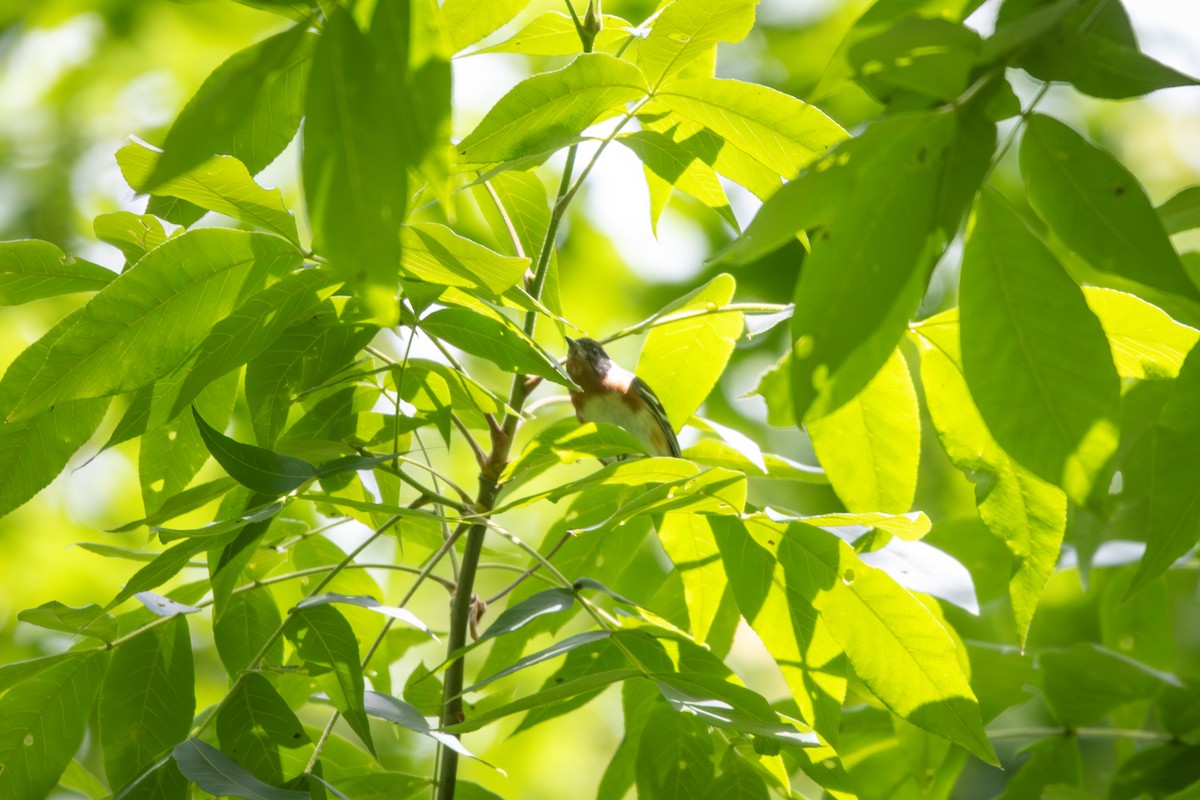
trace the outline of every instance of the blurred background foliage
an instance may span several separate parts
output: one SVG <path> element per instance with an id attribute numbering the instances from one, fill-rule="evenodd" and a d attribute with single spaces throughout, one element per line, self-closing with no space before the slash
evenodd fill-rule
<path id="1" fill-rule="evenodd" d="M 173 117 L 213 68 L 232 53 L 286 26 L 286 19 L 230 0 L 0 0 L 0 239 L 41 238 L 98 263 L 119 267 L 120 255 L 93 237 L 90 219 L 101 213 L 145 208 L 123 180 L 112 156 L 131 135 L 158 145 Z M 629 153 L 611 149 L 569 217 L 559 255 L 564 315 L 598 337 L 640 320 L 716 272 L 703 263 L 734 234 L 713 211 L 676 193 L 653 237 L 640 165 Z M 55 651 L 64 645 L 54 634 L 16 623 L 17 611 L 54 599 L 79 606 L 113 594 L 138 564 L 100 558 L 71 544 L 85 540 L 135 548 L 145 545 L 145 533 L 98 534 L 142 515 L 135 445 L 122 445 L 89 462 L 98 447 L 86 447 L 58 480 L 33 501 L 0 521 L 0 664 Z M 1196 571 L 1175 569 L 1129 604 L 1117 607 L 1130 567 L 1106 567 L 1102 557 L 1085 573 L 1071 566 L 1069 546 L 1032 623 L 1029 650 L 1090 640 L 1185 676 L 1200 678 L 1200 615 L 1195 614 Z M 860 0 L 764 0 L 750 38 L 720 51 L 717 74 L 763 83 L 818 105 L 852 133 L 882 108 L 852 81 L 837 55 L 842 35 L 869 3 Z M 1039 108 L 1069 121 L 1128 165 L 1157 204 L 1200 178 L 1200 92 L 1169 89 L 1135 102 L 1103 102 L 1055 86 Z M 1015 644 L 1005 577 L 989 567 L 1006 559 L 1001 543 L 982 533 L 969 482 L 950 466 L 927 425 L 916 503 L 935 523 L 928 541 L 960 559 L 972 572 L 983 613 L 976 617 L 947 604 L 945 614 L 963 638 Z M 594 785 L 620 735 L 618 694 L 610 693 L 584 715 L 570 715 L 490 746 L 488 754 L 510 772 L 506 779 L 472 762 L 463 774 L 521 799 L 575 796 L 560 779 L 568 774 L 575 785 Z M 799 462 L 814 463 L 811 447 L 801 431 L 768 428 L 761 398 L 744 396 L 784 349 L 785 326 L 741 342 L 704 413 Z M 1200 75 L 1200 20 L 1192 2 L 1128 2 L 1144 51 L 1186 72 Z M 512 55 L 459 56 L 455 68 L 455 132 L 462 136 L 506 89 L 547 61 Z M 0 362 L 5 365 L 81 300 L 66 296 L 4 310 Z M 795 243 L 737 274 L 739 302 L 789 298 L 801 258 Z M 754 501 L 818 513 L 839 509 L 828 486 L 752 480 Z M 766 697 L 787 696 L 780 677 L 752 637 L 740 637 L 730 663 Z M 261 177 L 261 184 L 281 187 L 287 207 L 301 208 L 294 143 Z M 991 797 L 1004 787 L 1001 773 L 972 760 L 955 797 Z M 223 691 L 224 676 L 210 643 L 199 642 L 199 707 Z M 930 313 L 954 304 L 954 250 L 937 273 L 923 312 Z M 1083 742 L 1084 763 L 1101 773 L 1132 745 L 1107 739 Z M 655 10 L 654 0 L 607 0 L 603 10 L 637 22 Z M 662 568 L 649 550 L 636 557 L 613 585 L 619 592 L 636 583 L 639 570 Z M 1067 544 L 1094 549 L 1098 544 L 1085 516 L 1071 519 Z M 462 202 L 456 224 L 485 241 L 487 228 L 469 203 Z M 736 187 L 727 186 L 739 221 L 750 220 L 757 202 Z M 537 13 L 560 5 L 543 0 L 487 41 L 500 41 Z M 530 515 L 515 530 L 536 542 L 552 520 Z M 1036 707 L 1024 706 L 1006 714 L 1013 726 L 1041 724 Z M 634 364 L 638 340 L 628 338 L 612 348 L 619 363 Z M 1011 150 L 993 180 L 1002 186 L 1019 180 Z M 975 668 L 1005 670 L 1003 659 L 972 650 Z M 465 486 L 475 469 L 466 450 L 452 453 Z M 968 22 L 989 29 L 996 3 L 988 2 Z M 997 742 L 1003 762 L 1012 766 L 1020 740 Z M 1013 83 L 1026 102 L 1037 87 L 1018 73 Z M 567 416 L 567 406 L 554 404 L 539 413 L 544 422 Z M 115 407 L 93 443 L 103 442 L 121 411 Z M 444 597 L 428 589 L 423 602 L 442 608 Z M 1195 249 L 1196 241 L 1180 241 L 1180 251 Z"/>

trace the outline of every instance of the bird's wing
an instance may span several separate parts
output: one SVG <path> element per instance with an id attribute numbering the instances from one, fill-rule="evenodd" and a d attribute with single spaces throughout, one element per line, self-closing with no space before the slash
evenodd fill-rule
<path id="1" fill-rule="evenodd" d="M 665 410 L 657 396 L 647 383 L 641 379 L 635 377 L 631 383 L 631 390 L 637 393 L 648 405 L 654 411 L 664 436 L 669 454 L 674 457 L 681 457 L 681 450 L 675 433 L 672 428 Z"/>

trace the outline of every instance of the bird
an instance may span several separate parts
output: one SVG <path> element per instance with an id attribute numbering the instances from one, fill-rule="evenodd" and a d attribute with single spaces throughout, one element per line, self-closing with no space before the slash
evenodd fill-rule
<path id="1" fill-rule="evenodd" d="M 661 402 L 647 383 L 633 373 L 616 364 L 596 340 L 588 338 L 573 339 L 565 336 L 568 346 L 568 354 L 565 364 L 567 373 L 580 390 L 569 392 L 579 422 L 604 422 L 620 426 L 640 441 L 649 455 L 663 457 L 682 457 L 679 443 Z"/>

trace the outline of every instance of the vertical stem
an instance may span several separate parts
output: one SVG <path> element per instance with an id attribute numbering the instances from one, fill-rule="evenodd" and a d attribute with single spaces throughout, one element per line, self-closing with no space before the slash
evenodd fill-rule
<path id="1" fill-rule="evenodd" d="M 480 472 L 475 512 L 485 516 L 493 509 L 500 489 L 499 478 L 507 464 L 520 419 L 520 412 L 531 390 L 525 375 L 514 375 L 508 406 L 514 411 L 506 416 L 501 426 L 492 428 L 492 450 Z M 455 593 L 452 601 L 447 653 L 452 653 L 465 646 L 474 597 L 474 583 L 487 529 L 486 522 L 473 523 L 468 531 Z M 579 187 L 579 183 L 571 186 L 577 154 L 577 144 L 569 148 L 559 187 L 528 293 L 539 301 L 545 284 L 559 228 L 567 208 Z M 460 657 L 448 666 L 445 675 L 442 726 L 462 720 L 462 691 L 464 680 L 465 661 Z M 453 800 L 456 786 L 459 753 L 439 746 L 441 761 L 438 769 L 437 800 Z M 568 1 L 585 52 L 591 52 L 595 32 L 589 36 L 581 27 L 573 8 Z M 537 312 L 532 310 L 527 313 L 523 331 L 532 338 L 536 330 Z M 602 145 L 581 176 L 586 175 L 605 145 Z"/>
<path id="2" fill-rule="evenodd" d="M 508 404 L 516 413 L 507 414 L 501 427 L 493 430 L 491 451 L 480 473 L 475 511 L 484 516 L 494 508 L 500 487 L 498 481 L 507 463 L 520 419 L 519 413 L 529 393 L 526 387 L 527 376 L 515 374 Z M 455 591 L 452 601 L 446 653 L 452 653 L 465 646 L 474 597 L 474 583 L 487 529 L 485 522 L 475 522 L 468 530 Z M 537 262 L 530 293 L 536 299 L 540 299 L 558 231 L 569 201 L 577 148 L 573 145 L 569 150 L 563 176 Z M 462 697 L 465 665 L 461 656 L 447 667 L 444 681 L 442 725 L 451 724 L 462 720 Z M 459 754 L 442 746 L 436 791 L 436 800 L 452 800 L 455 794 Z M 531 311 L 526 316 L 523 329 L 531 337 L 536 329 L 537 312 Z"/>

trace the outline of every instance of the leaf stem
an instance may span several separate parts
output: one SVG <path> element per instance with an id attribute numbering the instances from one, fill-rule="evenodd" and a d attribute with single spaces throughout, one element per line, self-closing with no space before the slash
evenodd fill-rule
<path id="1" fill-rule="evenodd" d="M 499 478 L 506 466 L 521 418 L 521 409 L 536 383 L 521 375 L 515 375 L 511 386 L 507 412 L 502 424 L 492 425 L 492 449 L 479 474 L 479 488 L 474 507 L 483 518 L 470 525 L 460 564 L 457 587 L 451 605 L 450 625 L 447 640 L 447 654 L 454 654 L 464 647 L 476 604 L 474 585 L 487 530 L 489 526 L 486 516 L 494 508 L 500 489 Z M 557 195 L 538 256 L 529 294 L 539 301 L 545 285 L 558 231 L 571 199 L 579 188 L 579 183 L 571 184 L 577 156 L 577 145 L 569 148 Z M 462 693 L 464 683 L 465 661 L 457 656 L 446 669 L 440 727 L 461 721 L 463 712 Z M 455 794 L 459 754 L 440 745 L 436 800 L 452 800 Z M 538 315 L 536 311 L 528 311 L 522 329 L 532 339 L 536 330 Z M 582 174 L 589 172 L 606 143 L 602 144 Z M 634 112 L 630 112 L 616 130 L 631 118 Z"/>
<path id="2" fill-rule="evenodd" d="M 622 329 L 600 340 L 602 345 L 629 336 L 638 334 L 655 327 L 694 318 L 724 313 L 763 314 L 773 314 L 786 312 L 792 309 L 792 304 L 742 303 L 730 304 L 675 313 L 657 314 L 631 326 Z"/>
<path id="3" fill-rule="evenodd" d="M 1168 742 L 1175 741 L 1176 737 L 1169 733 L 1137 729 L 1090 727 L 1073 728 L 1049 726 L 1030 726 L 986 732 L 988 737 L 992 741 L 1015 739 L 1038 739 L 1059 736 L 1072 736 L 1095 739 L 1120 738 L 1154 742 Z"/>
<path id="4" fill-rule="evenodd" d="M 399 607 L 403 607 L 409 602 L 425 579 L 430 578 L 443 582 L 453 592 L 455 588 L 453 582 L 431 575 L 432 570 L 447 552 L 452 552 L 454 543 L 466 526 L 461 524 L 454 534 L 446 538 L 437 551 L 429 557 L 406 594 L 398 603 Z M 304 774 L 311 774 L 315 768 L 321 752 L 341 714 L 339 710 L 335 709 L 314 746 L 314 750 L 304 770 Z M 361 668 L 365 670 L 395 621 L 389 617 L 361 660 Z"/>

